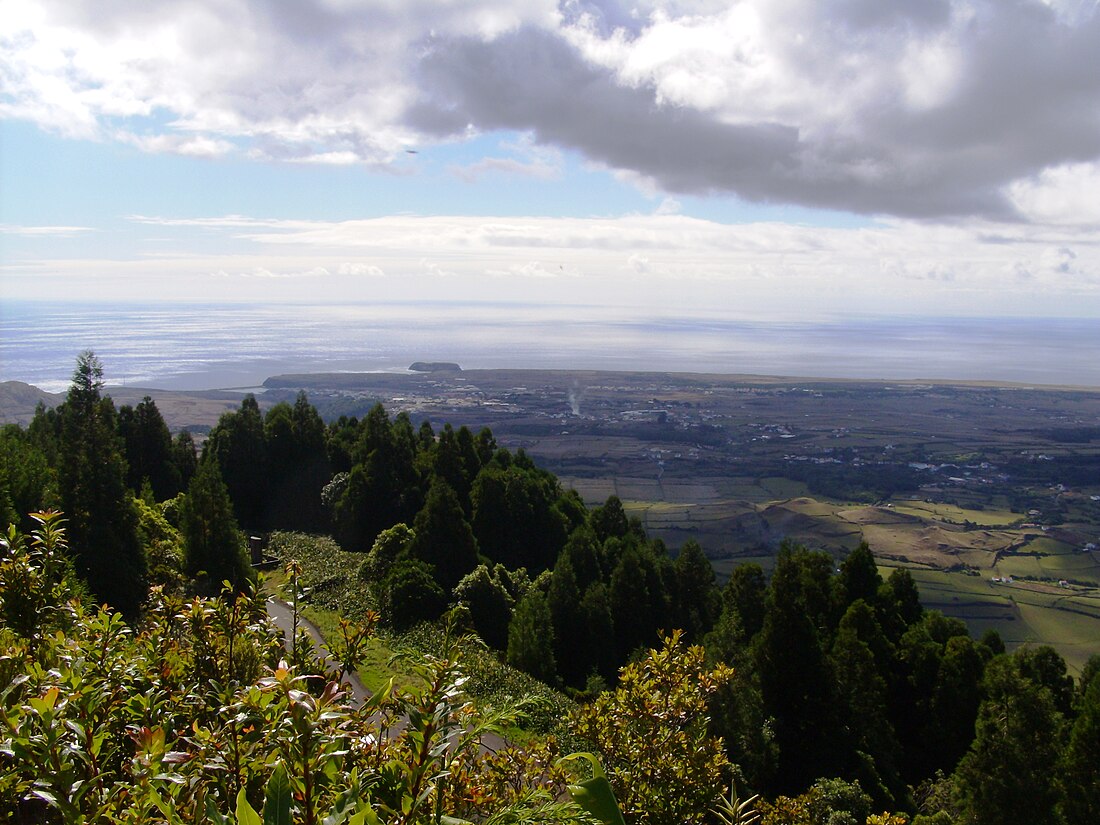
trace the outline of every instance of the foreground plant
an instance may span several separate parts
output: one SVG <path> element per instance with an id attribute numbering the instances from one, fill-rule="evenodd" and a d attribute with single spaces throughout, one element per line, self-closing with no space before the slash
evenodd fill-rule
<path id="1" fill-rule="evenodd" d="M 267 621 L 263 598 L 254 590 L 184 603 L 154 590 L 141 623 L 130 627 L 117 613 L 89 608 L 78 598 L 61 562 L 65 549 L 59 516 L 49 515 L 31 538 L 9 532 L 0 561 L 0 609 L 17 618 L 0 629 L 0 808 L 13 823 L 190 823 L 194 822 L 407 825 L 465 820 L 484 822 L 590 822 L 579 806 L 563 801 L 563 777 L 548 748 L 492 754 L 489 736 L 514 722 L 521 707 L 476 709 L 466 697 L 458 642 L 414 665 L 409 687 L 381 690 L 360 707 L 352 706 L 340 685 L 342 673 L 329 673 L 308 646 L 298 646 L 289 664 L 279 632 Z M 349 626 L 345 642 L 353 657 L 364 636 Z"/>
<path id="2" fill-rule="evenodd" d="M 723 664 L 708 670 L 702 647 L 685 645 L 678 631 L 665 638 L 660 649 L 650 651 L 645 659 L 622 668 L 618 689 L 601 694 L 594 702 L 579 709 L 573 723 L 576 736 L 590 743 L 601 756 L 627 821 L 644 825 L 703 822 L 709 810 L 724 793 L 724 779 L 730 768 L 721 740 L 708 733 L 707 699 L 733 676 L 732 670 Z"/>

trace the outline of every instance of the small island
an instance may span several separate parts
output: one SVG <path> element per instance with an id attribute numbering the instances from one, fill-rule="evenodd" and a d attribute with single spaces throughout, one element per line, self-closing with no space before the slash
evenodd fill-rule
<path id="1" fill-rule="evenodd" d="M 457 363 L 447 362 L 422 362 L 418 361 L 413 363 L 408 369 L 414 372 L 461 372 L 461 367 Z"/>

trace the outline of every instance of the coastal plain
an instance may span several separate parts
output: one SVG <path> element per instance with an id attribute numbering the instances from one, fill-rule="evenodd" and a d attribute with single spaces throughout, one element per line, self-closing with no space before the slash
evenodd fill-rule
<path id="1" fill-rule="evenodd" d="M 263 408 L 305 392 L 326 420 L 362 415 L 375 404 L 432 424 L 491 428 L 500 446 L 524 450 L 593 506 L 613 495 L 674 553 L 688 539 L 698 539 L 722 579 L 737 565 L 751 560 L 768 567 L 786 539 L 831 553 L 838 561 L 861 542 L 867 541 L 885 575 L 894 567 L 910 568 L 926 605 L 965 620 L 975 634 L 995 628 L 1009 645 L 1053 644 L 1076 671 L 1100 648 L 1100 389 L 945 381 L 866 381 L 679 373 L 533 370 L 439 370 L 403 373 L 338 373 L 274 376 L 255 390 Z M 146 393 L 154 398 L 172 429 L 187 427 L 200 437 L 244 392 L 186 393 L 111 387 L 116 403 L 132 403 Z M 10 399 L 22 395 L 11 388 L 0 396 L 3 420 L 26 421 L 29 412 Z M 51 401 L 23 390 L 28 402 Z"/>

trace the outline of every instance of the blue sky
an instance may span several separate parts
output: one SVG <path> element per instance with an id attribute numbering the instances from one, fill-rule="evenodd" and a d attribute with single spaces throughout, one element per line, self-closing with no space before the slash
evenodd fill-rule
<path id="1" fill-rule="evenodd" d="M 119 0 L 0 0 L 0 298 L 275 300 L 459 299 L 552 302 L 574 300 L 773 316 L 844 313 L 1097 316 L 1100 308 L 1100 12 L 1092 1 L 836 0 L 638 0 L 473 0 L 444 4 L 422 0 L 307 0 L 292 4 L 246 0 L 186 0 L 168 5 Z"/>

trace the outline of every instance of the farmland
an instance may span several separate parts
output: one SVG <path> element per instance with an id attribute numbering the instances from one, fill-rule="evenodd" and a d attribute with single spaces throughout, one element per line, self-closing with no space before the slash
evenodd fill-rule
<path id="1" fill-rule="evenodd" d="M 928 606 L 965 620 L 976 633 L 995 627 L 1009 644 L 1055 643 L 1075 669 L 1100 648 L 1100 403 L 1100 392 L 1090 389 L 923 382 L 854 382 L 732 376 L 495 370 L 423 375 L 342 375 L 282 376 L 266 382 L 272 401 L 304 388 L 325 415 L 360 414 L 376 401 L 418 419 L 491 427 L 501 445 L 524 449 L 592 505 L 616 494 L 649 531 L 675 549 L 691 537 L 700 541 L 721 577 L 746 560 L 768 565 L 785 538 L 829 552 L 839 559 L 862 541 L 868 541 L 885 573 L 897 565 L 912 569 Z"/>
<path id="2" fill-rule="evenodd" d="M 966 620 L 975 632 L 994 626 L 1010 644 L 1053 643 L 1076 668 L 1100 646 L 1100 389 L 936 382 L 838 381 L 753 376 L 569 371 L 477 370 L 410 374 L 325 374 L 278 376 L 266 381 L 260 406 L 291 399 L 303 389 L 326 419 L 363 414 L 380 401 L 392 415 L 404 411 L 417 421 L 491 428 L 500 445 L 525 451 L 593 505 L 612 495 L 674 550 L 691 538 L 699 540 L 721 577 L 746 560 L 769 565 L 780 542 L 789 539 L 840 557 L 867 540 L 884 571 L 902 565 L 914 571 L 927 605 Z M 233 401 L 232 394 L 150 391 L 173 428 L 187 426 L 200 436 Z M 130 399 L 147 391 L 128 388 L 118 391 Z"/>

